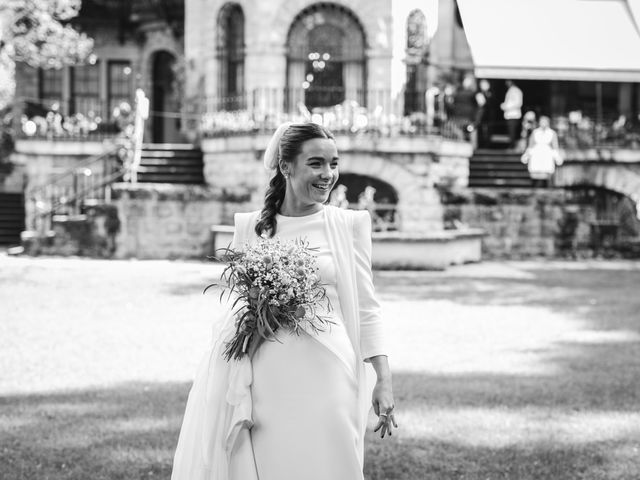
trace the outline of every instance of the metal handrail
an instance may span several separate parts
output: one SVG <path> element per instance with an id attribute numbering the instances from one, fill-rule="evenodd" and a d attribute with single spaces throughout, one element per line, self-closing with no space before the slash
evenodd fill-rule
<path id="1" fill-rule="evenodd" d="M 31 228 L 42 232 L 50 229 L 52 217 L 63 207 L 67 207 L 66 213 L 79 213 L 81 204 L 90 194 L 97 194 L 97 198 L 109 201 L 111 196 L 110 185 L 122 178 L 125 172 L 125 168 L 117 163 L 116 156 L 117 147 L 104 153 L 91 157 L 75 167 L 58 176 L 52 181 L 28 191 L 28 201 L 31 207 Z"/>
<path id="2" fill-rule="evenodd" d="M 74 168 L 53 176 L 47 182 L 30 189 L 29 194 L 32 195 L 39 190 L 43 190 L 54 185 L 61 183 L 65 180 L 72 177 L 75 171 L 79 169 L 89 168 L 100 161 L 104 161 L 105 158 L 115 155 L 118 150 L 119 150 L 120 146 L 116 146 L 100 154 L 89 157 L 74 167 Z"/>

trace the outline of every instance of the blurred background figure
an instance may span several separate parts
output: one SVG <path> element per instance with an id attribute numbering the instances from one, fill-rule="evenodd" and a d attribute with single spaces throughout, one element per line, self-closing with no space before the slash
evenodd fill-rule
<path id="1" fill-rule="evenodd" d="M 522 114 L 523 96 L 522 90 L 516 86 L 512 80 L 506 80 L 505 83 L 507 87 L 507 90 L 504 101 L 501 105 L 509 136 L 509 148 L 514 149 L 517 147 L 517 142 L 519 138 Z"/>
<path id="2" fill-rule="evenodd" d="M 477 101 L 475 97 L 476 85 L 475 78 L 471 75 L 466 75 L 463 80 L 462 85 L 455 92 L 453 102 L 453 117 L 464 130 L 464 138 L 469 141 L 473 135 L 478 107 Z"/>
<path id="3" fill-rule="evenodd" d="M 556 166 L 563 163 L 559 151 L 557 134 L 550 126 L 550 119 L 546 116 L 541 116 L 539 122 L 539 126 L 534 129 L 530 137 L 530 141 L 529 146 L 522 157 L 522 162 L 528 165 L 528 169 L 531 177 L 534 181 L 534 185 L 546 187 L 549 186 L 551 176 L 553 175 Z"/>
<path id="4" fill-rule="evenodd" d="M 537 126 L 536 121 L 536 115 L 534 111 L 528 110 L 523 116 L 522 120 L 521 131 L 521 136 L 522 146 L 521 151 L 525 150 L 529 144 L 529 141 L 532 133 Z"/>
<path id="5" fill-rule="evenodd" d="M 475 121 L 475 126 L 477 133 L 478 148 L 487 148 L 490 144 L 490 127 L 495 123 L 494 108 L 494 101 L 493 93 L 490 88 L 489 80 L 483 79 L 479 83 L 479 89 L 476 93 L 475 98 L 477 106 Z"/>
<path id="6" fill-rule="evenodd" d="M 336 207 L 345 209 L 349 207 L 349 203 L 347 198 L 347 194 L 348 188 L 343 184 L 337 184 L 333 190 L 330 195 L 329 204 Z"/>

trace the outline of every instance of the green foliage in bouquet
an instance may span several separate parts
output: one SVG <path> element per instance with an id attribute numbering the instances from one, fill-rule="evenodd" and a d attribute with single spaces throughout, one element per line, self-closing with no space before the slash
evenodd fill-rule
<path id="1" fill-rule="evenodd" d="M 275 334 L 280 328 L 285 328 L 298 335 L 303 330 L 317 333 L 333 322 L 319 312 L 325 313 L 332 309 L 319 275 L 316 258 L 305 240 L 286 241 L 275 238 L 261 240 L 240 250 L 228 248 L 222 249 L 223 254 L 213 258 L 229 263 L 221 275 L 222 284 L 213 284 L 206 287 L 221 286 L 220 301 L 227 292 L 229 298 L 234 298 L 232 308 L 236 317 L 236 331 L 232 340 L 227 343 L 224 354 L 226 360 L 240 359 L 247 354 L 252 355 L 263 342 L 277 340 Z"/>

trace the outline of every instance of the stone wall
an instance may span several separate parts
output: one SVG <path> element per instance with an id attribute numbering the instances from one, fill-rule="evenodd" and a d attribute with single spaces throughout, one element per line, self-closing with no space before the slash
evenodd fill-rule
<path id="1" fill-rule="evenodd" d="M 340 172 L 370 176 L 381 180 L 392 186 L 398 194 L 397 214 L 401 231 L 417 233 L 443 230 L 443 212 L 437 187 L 441 185 L 459 188 L 467 186 L 471 148 L 469 144 L 442 140 L 435 138 L 401 137 L 379 138 L 374 135 L 337 135 L 336 140 L 340 157 Z M 247 135 L 203 140 L 202 145 L 205 166 L 204 173 L 206 182 L 216 194 L 230 202 L 240 202 L 255 208 L 261 207 L 268 176 L 262 165 L 262 154 L 269 139 L 269 135 Z"/>
<path id="2" fill-rule="evenodd" d="M 113 201 L 119 212 L 120 228 L 116 238 L 116 258 L 196 258 L 203 259 L 210 254 L 211 226 L 217 224 L 233 224 L 233 214 L 237 211 L 247 211 L 252 208 L 244 202 L 231 202 L 214 190 L 206 187 L 198 186 L 159 184 L 115 184 L 113 190 Z"/>
<path id="3" fill-rule="evenodd" d="M 471 189 L 460 196 L 445 200 L 445 223 L 450 227 L 460 223 L 485 230 L 486 234 L 483 240 L 483 258 L 522 258 L 542 256 L 549 257 L 566 253 L 563 249 L 570 249 L 587 254 L 593 254 L 590 250 L 592 246 L 591 225 L 596 218 L 595 206 L 568 202 L 563 189 L 510 189 L 506 190 L 484 189 Z M 574 235 L 569 241 L 574 242 L 572 246 L 566 244 L 567 240 L 563 234 L 563 226 L 575 218 L 576 222 Z"/>

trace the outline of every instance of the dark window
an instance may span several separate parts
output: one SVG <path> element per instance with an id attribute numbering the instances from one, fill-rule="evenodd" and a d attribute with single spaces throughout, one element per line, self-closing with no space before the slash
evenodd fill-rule
<path id="1" fill-rule="evenodd" d="M 306 90 L 306 104 L 308 108 L 333 106 L 345 100 L 345 93 L 343 77 L 343 69 L 344 65 L 342 51 L 344 38 L 343 30 L 333 25 L 320 25 L 309 32 L 309 48 L 310 52 L 307 57 L 306 74 L 304 86 Z"/>
<path id="2" fill-rule="evenodd" d="M 100 69 L 98 64 L 77 65 L 71 69 L 72 75 L 72 90 L 71 113 L 78 113 L 92 118 L 102 115 L 100 96 Z"/>
<path id="3" fill-rule="evenodd" d="M 107 78 L 108 98 L 108 114 L 110 118 L 113 116 L 114 109 L 125 102 L 131 107 L 133 102 L 132 97 L 132 70 L 130 61 L 109 61 L 108 66 Z"/>
<path id="4" fill-rule="evenodd" d="M 296 16 L 289 31 L 287 43 L 287 89 L 286 108 L 296 112 L 302 103 L 309 109 L 330 107 L 345 102 L 354 102 L 364 107 L 367 103 L 367 97 L 373 92 L 366 92 L 365 51 L 366 41 L 363 28 L 359 20 L 350 10 L 334 4 L 319 3 L 306 8 Z"/>
<path id="5" fill-rule="evenodd" d="M 65 110 L 62 105 L 63 93 L 63 69 L 41 69 L 39 72 L 39 98 L 42 103 L 42 107 L 47 110 L 51 109 L 56 103 L 58 109 L 62 108 L 63 112 Z"/>
<path id="6" fill-rule="evenodd" d="M 221 8 L 219 17 L 218 56 L 220 76 L 220 102 L 218 106 L 220 110 L 234 110 L 244 108 L 244 66 L 245 56 L 244 33 L 244 15 L 241 7 L 236 4 L 227 4 Z"/>

